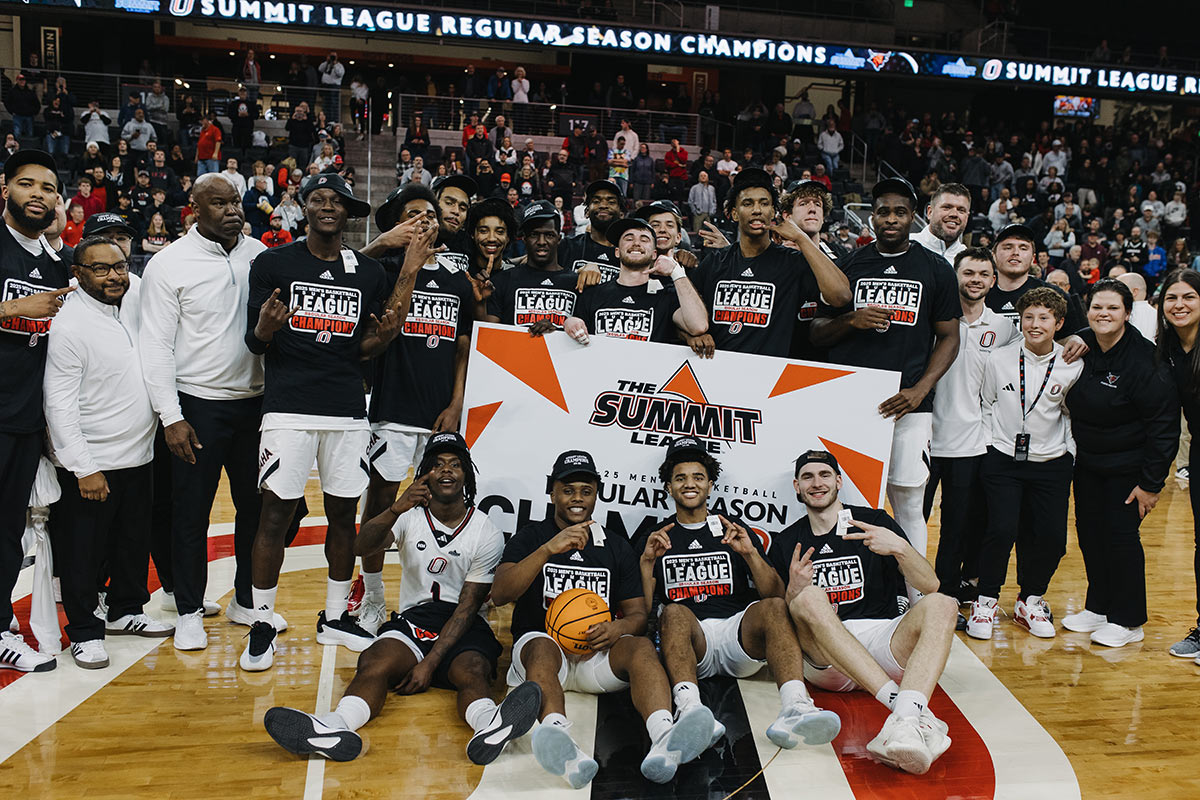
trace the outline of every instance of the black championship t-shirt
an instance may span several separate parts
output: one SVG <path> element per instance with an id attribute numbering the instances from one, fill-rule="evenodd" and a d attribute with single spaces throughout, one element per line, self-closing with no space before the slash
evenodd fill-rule
<path id="1" fill-rule="evenodd" d="M 851 283 L 852 304 L 838 309 L 821 306 L 820 315 L 836 316 L 870 306 L 881 306 L 891 312 L 891 321 L 885 330 L 853 330 L 828 350 L 830 362 L 870 368 L 902 371 L 901 388 L 910 388 L 918 382 L 926 370 L 934 342 L 934 323 L 956 319 L 961 316 L 956 277 L 946 260 L 915 243 L 903 254 L 892 256 L 882 255 L 873 244 L 858 248 L 839 263 Z M 917 411 L 932 412 L 932 393 L 926 397 Z"/>
<path id="2" fill-rule="evenodd" d="M 562 592 L 575 588 L 594 590 L 617 616 L 622 601 L 641 597 L 643 593 L 638 560 L 624 536 L 603 536 L 603 545 L 597 545 L 592 537 L 582 550 L 573 550 L 550 557 L 527 589 L 516 601 L 513 611 L 511 629 L 513 641 L 529 631 L 545 631 L 545 616 L 551 602 Z M 507 542 L 500 563 L 518 563 L 561 532 L 553 518 L 526 525 Z"/>
<path id="3" fill-rule="evenodd" d="M 275 288 L 281 290 L 277 300 L 296 310 L 266 348 L 263 413 L 288 413 L 363 419 L 366 415 L 360 353 L 361 340 L 370 327 L 370 314 L 380 316 L 389 293 L 383 268 L 378 261 L 351 250 L 343 250 L 339 260 L 323 261 L 310 253 L 305 240 L 264 251 L 251 262 L 246 341 L 254 347 L 254 333 L 261 307 Z"/>
<path id="4" fill-rule="evenodd" d="M 810 517 L 806 516 L 774 536 L 768 560 L 786 583 L 789 579 L 790 564 L 797 544 L 802 545 L 801 555 L 813 547 L 814 584 L 825 590 L 840 619 L 890 619 L 900 615 L 907 609 L 906 585 L 896 559 L 875 554 L 860 540 L 846 540 L 832 531 L 817 535 L 812 530 Z M 855 520 L 892 530 L 907 541 L 904 531 L 885 511 L 860 506 L 847 506 Z M 848 532 L 861 532 L 860 528 L 851 526 Z"/>
<path id="5" fill-rule="evenodd" d="M 48 336 L 51 326 L 50 318 L 30 319 L 22 316 L 0 320 L 0 371 L 5 377 L 0 383 L 0 430 L 9 433 L 36 433 L 44 427 L 43 406 L 43 382 Z M 10 232 L 7 225 L 0 221 L 0 303 L 66 287 L 69 280 L 68 266 L 59 253 L 57 259 L 44 251 L 35 256 L 21 246 Z"/>
<path id="6" fill-rule="evenodd" d="M 523 265 L 507 270 L 493 272 L 491 279 L 494 289 L 487 306 L 488 314 L 499 318 L 500 322 L 507 325 L 526 326 L 547 318 L 559 328 L 573 314 L 578 296 L 575 290 L 577 276 L 574 272 L 563 270 L 547 271 Z"/>
<path id="7" fill-rule="evenodd" d="M 1007 291 L 1000 289 L 999 285 L 994 285 L 985 298 L 985 305 L 993 311 L 1011 320 L 1016 328 L 1020 331 L 1020 316 L 1016 309 L 1017 301 L 1026 293 L 1035 288 L 1049 286 L 1059 293 L 1067 303 L 1067 312 L 1064 324 L 1055 336 L 1056 340 L 1062 340 L 1087 326 L 1087 320 L 1078 302 L 1058 287 L 1030 275 L 1021 286 L 1014 290 Z"/>
<path id="8" fill-rule="evenodd" d="M 383 356 L 375 360 L 370 415 L 371 422 L 390 422 L 430 429 L 438 416 L 450 403 L 453 395 L 458 337 L 470 337 L 473 323 L 474 298 L 471 286 L 464 273 L 448 269 L 439 263 L 436 267 L 424 266 L 416 276 L 409 310 L 400 334 L 388 347 Z M 399 274 L 389 271 L 386 275 L 389 295 Z"/>
<path id="9" fill-rule="evenodd" d="M 772 244 L 755 258 L 744 257 L 739 246 L 735 244 L 706 256 L 693 280 L 709 311 L 709 333 L 713 338 L 717 349 L 781 357 L 788 357 L 798 315 L 805 307 L 815 313 L 819 290 L 816 279 L 807 261 L 799 251 Z"/>
<path id="10" fill-rule="evenodd" d="M 607 281 L 585 290 L 576 302 L 574 315 L 584 320 L 589 334 L 662 343 L 678 343 L 673 321 L 673 314 L 680 306 L 674 286 L 662 285 L 656 292 L 650 292 L 650 283 L 635 287 L 625 286 L 613 281 Z"/>
<path id="11" fill-rule="evenodd" d="M 677 523 L 668 533 L 672 547 L 653 565 L 656 582 L 654 600 L 656 606 L 673 602 L 685 604 L 698 619 L 718 618 L 723 619 L 736 615 L 759 598 L 749 567 L 744 558 L 722 542 L 722 536 L 715 535 L 705 522 L 691 528 L 678 523 L 673 515 L 660 524 Z M 761 554 L 761 541 L 752 534 L 750 538 Z M 748 529 L 746 525 L 737 520 L 731 520 Z"/>
<path id="12" fill-rule="evenodd" d="M 811 341 L 811 323 L 816 318 L 819 306 L 818 299 L 801 299 L 796 315 L 796 323 L 793 330 L 791 347 L 787 356 L 792 359 L 814 361 L 828 361 L 828 349 L 815 347 Z M 818 245 L 822 252 L 837 266 L 839 256 L 823 241 L 819 241 Z"/>
<path id="13" fill-rule="evenodd" d="M 604 246 L 595 242 L 588 232 L 563 241 L 560 245 L 558 259 L 560 264 L 569 270 L 578 271 L 590 264 L 594 264 L 599 268 L 604 281 L 615 280 L 620 273 L 620 265 L 613 246 Z"/>

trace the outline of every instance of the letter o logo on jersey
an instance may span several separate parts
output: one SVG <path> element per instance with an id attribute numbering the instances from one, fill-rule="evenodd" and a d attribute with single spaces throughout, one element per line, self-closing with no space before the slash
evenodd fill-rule
<path id="1" fill-rule="evenodd" d="M 427 571 L 431 574 L 441 574 L 449 564 L 446 558 L 438 556 L 432 560 L 427 567 Z"/>
<path id="2" fill-rule="evenodd" d="M 436 349 L 439 345 L 440 341 L 440 337 L 436 334 L 431 334 L 427 339 L 426 344 L 427 348 L 432 349 Z"/>
<path id="3" fill-rule="evenodd" d="M 323 344 L 331 342 L 332 336 L 331 331 L 325 330 L 318 333 L 316 337 L 316 341 Z"/>
<path id="4" fill-rule="evenodd" d="M 729 329 L 729 334 L 735 334 L 739 333 L 743 326 L 742 322 L 738 320 L 730 324 Z"/>
<path id="5" fill-rule="evenodd" d="M 1054 397 L 1061 393 L 1063 387 L 1059 384 L 1055 384 L 1050 388 L 1049 393 L 1050 397 Z"/>
<path id="6" fill-rule="evenodd" d="M 170 13 L 176 16 L 186 16 L 192 13 L 194 6 L 194 0 L 171 0 L 169 7 Z"/>

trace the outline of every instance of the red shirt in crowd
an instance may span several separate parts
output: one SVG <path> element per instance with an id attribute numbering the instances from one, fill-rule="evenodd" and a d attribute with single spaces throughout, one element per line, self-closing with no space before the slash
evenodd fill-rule
<path id="1" fill-rule="evenodd" d="M 99 213 L 105 210 L 104 201 L 94 193 L 85 198 L 82 194 L 78 194 L 71 200 L 69 205 L 77 205 L 83 208 L 85 220 L 94 214 Z"/>
<path id="2" fill-rule="evenodd" d="M 681 145 L 678 150 L 668 150 L 664 158 L 665 165 L 671 178 L 683 180 L 687 180 L 688 176 L 687 165 L 688 153 Z"/>
<path id="3" fill-rule="evenodd" d="M 214 125 L 209 125 L 206 129 L 202 129 L 197 140 L 197 160 L 210 160 L 214 159 L 217 146 L 222 140 L 222 136 L 220 130 Z"/>
<path id="4" fill-rule="evenodd" d="M 62 241 L 68 246 L 74 248 L 82 238 L 83 234 L 84 222 L 77 224 L 69 219 L 61 235 Z"/>
<path id="5" fill-rule="evenodd" d="M 269 230 L 262 235 L 261 240 L 268 248 L 272 248 L 288 244 L 292 242 L 292 236 L 287 230 L 281 229 L 279 231 Z"/>

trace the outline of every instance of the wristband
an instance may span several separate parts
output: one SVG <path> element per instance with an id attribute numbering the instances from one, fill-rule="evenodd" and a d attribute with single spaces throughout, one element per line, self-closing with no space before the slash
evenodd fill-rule
<path id="1" fill-rule="evenodd" d="M 673 282 L 678 281 L 678 280 L 687 276 L 686 269 L 681 265 L 677 264 L 670 273 L 670 277 Z"/>

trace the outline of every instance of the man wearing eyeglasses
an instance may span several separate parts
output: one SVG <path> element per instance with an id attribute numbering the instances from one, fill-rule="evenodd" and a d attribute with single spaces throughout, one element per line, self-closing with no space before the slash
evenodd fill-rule
<path id="1" fill-rule="evenodd" d="M 96 235 L 83 240 L 75 250 L 73 272 L 81 289 L 68 298 L 55 320 L 44 378 L 45 414 L 62 496 L 54 511 L 56 550 L 72 656 L 80 668 L 97 669 L 110 665 L 104 645 L 105 635 L 170 637 L 175 626 L 152 619 L 142 611 L 149 597 L 146 587 L 151 521 L 153 440 L 157 422 L 138 358 L 140 323 L 140 280 L 129 274 L 125 253 L 112 239 Z M 97 605 L 96 565 L 105 560 L 108 566 L 107 618 L 101 621 L 93 612 Z"/>

